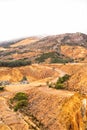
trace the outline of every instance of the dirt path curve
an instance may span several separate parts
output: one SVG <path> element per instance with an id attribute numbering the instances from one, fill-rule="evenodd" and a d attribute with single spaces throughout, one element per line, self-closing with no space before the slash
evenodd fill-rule
<path id="1" fill-rule="evenodd" d="M 6 89 L 8 91 L 13 93 L 23 91 L 23 92 L 33 88 L 37 87 L 39 87 L 36 89 L 40 88 L 39 89 L 39 90 L 50 94 L 57 94 L 63 96 L 69 96 L 73 95 L 73 92 L 68 91 L 64 90 L 56 90 L 48 87 L 45 81 L 44 83 L 44 80 L 39 80 L 37 81 L 32 82 L 29 84 L 16 84 L 15 86 L 15 84 L 7 86 Z M 50 69 L 54 69 L 54 71 L 56 71 L 60 77 L 64 76 L 66 73 L 63 71 L 57 68 L 57 70 L 55 67 L 55 69 L 52 67 L 50 67 L 46 66 L 46 68 Z M 54 77 L 56 78 L 52 77 L 54 78 L 50 81 L 52 82 L 56 82 L 58 78 L 59 77 Z M 34 66 L 38 66 L 38 64 L 37 64 Z M 42 86 L 40 87 L 37 86 Z"/>
<path id="2" fill-rule="evenodd" d="M 74 95 L 74 92 L 72 92 L 65 90 L 57 90 L 52 88 L 46 87 L 48 86 L 45 86 L 37 88 L 44 93 L 55 95 L 57 95 L 61 97 L 68 97 Z"/>

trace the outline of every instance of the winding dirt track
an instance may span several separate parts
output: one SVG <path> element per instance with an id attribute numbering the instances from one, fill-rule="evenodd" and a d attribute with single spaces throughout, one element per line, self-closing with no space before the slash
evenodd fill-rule
<path id="1" fill-rule="evenodd" d="M 15 93 L 13 92 L 24 91 L 25 91 L 31 88 L 32 87 L 44 86 L 46 86 L 46 88 L 48 91 L 49 94 L 49 89 L 47 89 L 47 84 L 45 80 L 43 79 L 41 80 L 35 81 L 28 84 L 12 84 L 7 86 L 6 89 L 7 91 Z M 57 68 L 58 69 L 54 69 L 54 71 L 58 73 L 59 77 L 61 77 L 65 75 L 66 73 L 63 71 Z M 58 76 L 54 77 L 54 76 L 47 78 L 52 80 L 50 81 L 52 82 L 56 82 L 58 78 Z M 51 67 L 45 66 L 46 69 L 50 69 L 53 70 L 53 67 Z M 35 64 L 35 66 L 38 66 L 38 64 Z M 41 89 L 44 89 L 45 91 L 45 88 L 45 87 Z M 42 64 L 41 67 L 44 67 Z M 56 91 L 58 91 L 57 89 Z M 40 65 L 39 66 L 40 68 Z M 52 90 L 53 92 L 53 89 Z"/>

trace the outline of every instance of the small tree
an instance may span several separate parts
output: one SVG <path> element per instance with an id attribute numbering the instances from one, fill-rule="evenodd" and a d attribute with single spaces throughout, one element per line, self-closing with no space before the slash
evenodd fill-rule
<path id="1" fill-rule="evenodd" d="M 64 89 L 64 85 L 61 83 L 56 83 L 55 88 L 58 89 Z"/>
<path id="2" fill-rule="evenodd" d="M 70 77 L 70 75 L 66 74 L 62 77 L 59 77 L 59 78 L 56 83 L 55 86 L 56 89 L 64 89 L 65 87 L 64 88 L 64 84 Z"/>
<path id="3" fill-rule="evenodd" d="M 23 76 L 22 80 L 19 82 L 25 84 L 29 84 L 29 83 L 26 76 Z"/>
<path id="4" fill-rule="evenodd" d="M 5 87 L 4 86 L 0 86 L 0 91 L 3 91 Z"/>
<path id="5" fill-rule="evenodd" d="M 18 101 L 16 105 L 14 107 L 14 111 L 18 111 L 17 110 L 27 106 L 28 105 L 28 101 L 26 100 L 21 100 L 19 101 Z"/>
<path id="6" fill-rule="evenodd" d="M 28 98 L 26 94 L 21 92 L 18 92 L 14 97 L 13 99 L 18 101 L 23 100 L 27 100 Z"/>
<path id="7" fill-rule="evenodd" d="M 22 81 L 27 81 L 27 77 L 25 76 L 23 76 Z"/>
<path id="8" fill-rule="evenodd" d="M 28 98 L 27 94 L 22 92 L 20 92 L 16 93 L 16 95 L 12 98 L 10 99 L 10 103 L 13 104 L 14 111 L 16 111 L 25 107 L 27 107 L 28 103 Z"/>

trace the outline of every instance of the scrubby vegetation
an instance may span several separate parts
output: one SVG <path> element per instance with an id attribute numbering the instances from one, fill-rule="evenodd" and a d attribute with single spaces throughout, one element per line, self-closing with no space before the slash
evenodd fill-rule
<path id="1" fill-rule="evenodd" d="M 24 92 L 21 92 L 17 93 L 14 97 L 10 99 L 10 103 L 13 104 L 14 111 L 16 111 L 25 107 L 28 105 L 28 98 L 27 94 L 23 93 Z"/>
<path id="2" fill-rule="evenodd" d="M 48 83 L 46 84 L 50 87 L 49 88 L 61 89 L 65 89 L 64 84 L 68 79 L 69 81 L 70 75 L 66 74 L 62 77 L 59 77 L 56 83 Z"/>
<path id="3" fill-rule="evenodd" d="M 9 61 L 0 61 L 0 67 L 18 67 L 22 66 L 31 65 L 31 61 L 25 60 L 21 60 L 23 59 L 19 60 Z"/>
<path id="4" fill-rule="evenodd" d="M 5 87 L 4 86 L 0 86 L 0 91 L 3 91 Z"/>
<path id="5" fill-rule="evenodd" d="M 21 81 L 22 82 L 23 81 L 27 81 L 27 77 L 25 76 L 24 75 Z"/>
<path id="6" fill-rule="evenodd" d="M 23 77 L 20 81 L 21 84 L 29 84 L 29 82 L 26 76 L 23 76 Z"/>
<path id="7" fill-rule="evenodd" d="M 22 100 L 18 101 L 14 107 L 14 111 L 18 111 L 17 110 L 27 106 L 28 105 L 28 101 L 26 100 Z"/>
<path id="8" fill-rule="evenodd" d="M 28 98 L 26 94 L 21 92 L 20 92 L 16 94 L 13 99 L 17 101 L 23 100 L 27 100 Z"/>
<path id="9" fill-rule="evenodd" d="M 57 53 L 55 52 L 47 52 L 49 53 L 44 53 L 34 60 L 38 61 L 38 63 L 43 62 L 45 62 L 46 59 L 51 58 L 51 63 L 64 63 L 73 62 L 73 59 L 67 57 L 61 56 Z"/>
<path id="10" fill-rule="evenodd" d="M 70 75 L 66 74 L 62 77 L 59 77 L 59 78 L 56 83 L 55 86 L 56 89 L 64 89 L 65 87 L 64 88 L 64 84 L 70 77 Z"/>

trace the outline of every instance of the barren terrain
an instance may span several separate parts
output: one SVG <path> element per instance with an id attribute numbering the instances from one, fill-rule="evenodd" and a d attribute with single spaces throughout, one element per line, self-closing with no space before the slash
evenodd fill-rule
<path id="1" fill-rule="evenodd" d="M 18 41 L 4 43 L 0 43 L 0 88 L 1 86 L 0 95 L 0 130 L 86 130 L 87 128 L 87 34 L 78 33 L 66 34 L 68 33 L 60 35 L 43 37 L 33 37 L 22 39 Z M 26 107 L 22 108 L 17 111 L 14 111 L 14 107 L 11 103 L 11 99 L 19 92 L 27 93 L 28 99 L 28 104 Z M 63 77 L 69 75 L 69 79 L 64 82 Z M 59 88 L 55 87 L 59 84 Z M 5 88 L 2 90 L 3 86 Z"/>

